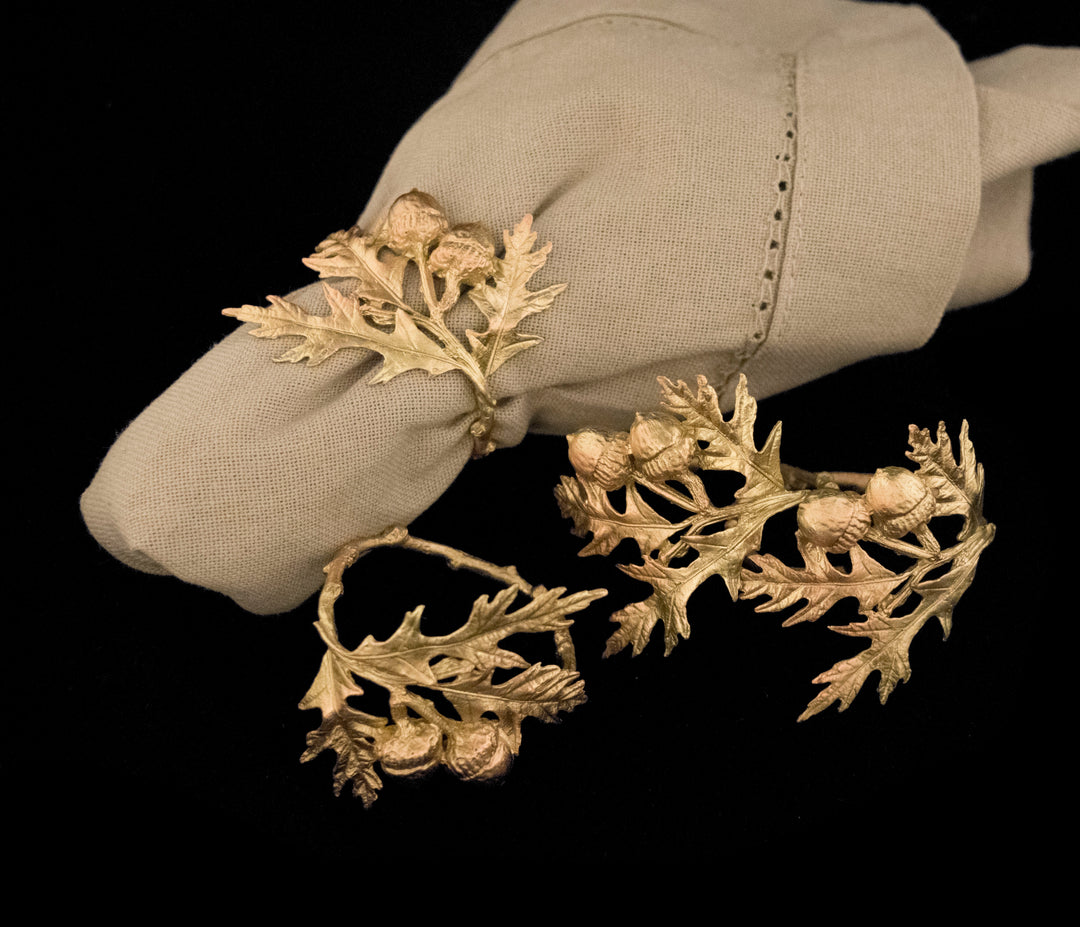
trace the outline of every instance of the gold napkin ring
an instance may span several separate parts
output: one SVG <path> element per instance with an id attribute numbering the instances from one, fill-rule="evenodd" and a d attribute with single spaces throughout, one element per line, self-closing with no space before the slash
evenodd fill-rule
<path id="1" fill-rule="evenodd" d="M 934 439 L 928 430 L 909 426 L 909 459 L 919 465 L 915 472 L 894 465 L 869 474 L 811 473 L 781 464 L 779 454 L 781 423 L 776 424 L 760 449 L 754 443 L 756 404 L 740 375 L 731 417 L 724 418 L 715 389 L 699 376 L 696 389 L 660 377 L 662 413 L 636 417 L 628 432 L 612 434 L 585 429 L 567 437 L 575 477 L 564 477 L 555 492 L 563 514 L 574 521 L 574 534 L 593 538 L 580 554 L 610 554 L 624 538 L 635 541 L 641 562 L 620 566 L 621 571 L 653 587 L 650 597 L 618 610 L 610 619 L 620 626 L 608 641 L 605 657 L 629 647 L 635 656 L 643 650 L 657 624 L 663 624 L 666 655 L 691 632 L 686 603 L 708 577 L 721 576 L 733 600 L 768 597 L 755 611 L 773 612 L 806 602 L 784 621 L 785 626 L 817 620 L 842 598 L 855 597 L 864 620 L 830 628 L 843 635 L 870 639 L 869 647 L 813 679 L 826 686 L 798 718 L 803 721 L 837 701 L 844 711 L 871 674 L 878 671 L 881 703 L 911 672 L 908 655 L 911 640 L 923 625 L 935 617 L 948 637 L 954 605 L 972 581 L 979 556 L 994 537 L 995 527 L 982 516 L 984 477 L 963 421 L 958 462 L 943 422 Z M 759 551 L 766 522 L 778 513 L 797 508 L 797 545 L 804 564 L 794 567 Z M 729 505 L 714 506 L 699 473 L 718 470 L 738 472 L 746 480 Z M 869 543 L 912 559 L 911 567 L 895 572 L 875 560 L 861 545 Z M 929 525 L 934 518 L 962 515 L 962 524 L 954 541 L 943 547 Z M 656 511 L 660 499 L 680 513 L 673 521 Z"/>
<path id="2" fill-rule="evenodd" d="M 493 236 L 482 223 L 451 226 L 440 206 L 430 195 L 414 190 L 397 198 L 374 234 L 365 234 L 356 227 L 331 234 L 304 263 L 324 278 L 345 279 L 348 295 L 338 285 L 322 284 L 330 314 L 314 316 L 295 303 L 269 295 L 270 307 L 244 306 L 222 310 L 224 314 L 259 325 L 250 334 L 264 339 L 299 335 L 304 341 L 278 357 L 277 361 L 317 365 L 344 348 L 363 348 L 381 354 L 384 362 L 369 382 L 383 383 L 408 370 L 422 370 L 434 377 L 456 369 L 468 379 L 476 405 L 468 425 L 475 457 L 484 456 L 496 447 L 495 422 L 496 401 L 490 390 L 490 379 L 496 370 L 519 353 L 541 343 L 541 337 L 517 331 L 522 320 L 548 308 L 567 285 L 557 284 L 530 291 L 526 284 L 545 264 L 552 244 L 535 249 L 536 235 L 531 229 L 533 216 L 527 214 L 512 231 L 503 232 L 504 254 L 497 257 Z M 484 314 L 488 327 L 482 332 L 467 331 L 464 343 L 449 329 L 444 318 L 464 293 Z M 404 283 L 406 267 L 413 262 L 419 274 L 421 305 L 413 305 L 406 297 Z"/>
<path id="3" fill-rule="evenodd" d="M 351 780 L 353 793 L 370 807 L 382 785 L 376 765 L 388 776 L 421 778 L 441 766 L 465 781 L 488 781 L 505 776 L 521 746 L 521 723 L 527 716 L 550 722 L 585 702 L 584 684 L 578 674 L 568 617 L 607 593 L 602 589 L 567 594 L 565 588 L 548 589 L 525 582 L 514 567 L 500 567 L 453 548 L 414 537 L 397 526 L 374 538 L 362 538 L 344 545 L 325 569 L 327 576 L 319 600 L 317 629 L 328 647 L 317 676 L 299 708 L 322 710 L 322 724 L 307 736 L 308 748 L 300 759 L 306 762 L 328 748 L 338 753 L 333 774 L 335 795 Z M 369 636 L 355 649 L 345 649 L 338 638 L 333 606 L 343 592 L 342 573 L 362 555 L 379 547 L 404 548 L 444 558 L 452 568 L 464 568 L 502 583 L 505 587 L 495 595 L 477 597 L 467 619 L 455 632 L 430 637 L 422 631 L 423 605 L 408 612 L 398 629 L 384 642 Z M 531 663 L 501 643 L 511 635 L 552 633 L 558 664 Z M 365 694 L 357 680 L 382 687 L 389 694 L 390 718 L 379 717 L 350 706 L 348 698 Z M 445 715 L 428 693 L 438 693 L 449 702 L 458 717 Z M 497 669 L 515 673 L 499 683 L 492 679 Z"/>

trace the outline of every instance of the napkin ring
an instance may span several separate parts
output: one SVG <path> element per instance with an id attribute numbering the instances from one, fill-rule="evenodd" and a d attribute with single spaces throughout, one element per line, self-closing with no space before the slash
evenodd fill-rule
<path id="1" fill-rule="evenodd" d="M 994 537 L 995 527 L 982 516 L 984 476 L 963 422 L 960 432 L 960 458 L 957 462 L 943 422 L 934 439 L 928 430 L 909 426 L 910 458 L 919 468 L 886 467 L 870 474 L 812 473 L 780 464 L 780 422 L 759 449 L 754 442 L 756 403 L 740 375 L 731 417 L 724 418 L 715 389 L 699 376 L 696 389 L 660 377 L 662 413 L 636 417 L 628 432 L 614 434 L 585 429 L 567 437 L 575 476 L 564 476 L 555 492 L 562 513 L 573 520 L 575 535 L 592 538 L 580 555 L 609 555 L 624 539 L 636 543 L 641 560 L 618 569 L 652 587 L 651 596 L 620 609 L 610 619 L 620 626 L 608 640 L 605 657 L 629 647 L 635 656 L 644 649 L 658 623 L 663 626 L 666 655 L 689 633 L 688 599 L 708 577 L 721 576 L 733 600 L 768 597 L 755 611 L 774 612 L 805 602 L 784 621 L 785 626 L 815 621 L 843 598 L 855 597 L 864 620 L 830 628 L 843 635 L 870 639 L 869 647 L 814 678 L 814 683 L 827 685 L 798 717 L 807 719 L 837 701 L 844 711 L 870 675 L 878 671 L 880 702 L 911 675 L 908 646 L 921 627 L 935 617 L 948 637 L 954 605 L 972 581 L 979 556 Z M 796 540 L 803 564 L 794 568 L 759 550 L 766 521 L 792 508 L 797 510 Z M 739 473 L 745 480 L 728 506 L 713 505 L 700 473 L 719 470 Z M 960 514 L 963 521 L 954 541 L 944 547 L 929 525 L 934 518 Z M 906 569 L 892 570 L 873 558 L 862 545 L 873 544 L 914 561 Z M 670 519 L 658 511 L 662 500 L 675 515 Z"/>
<path id="2" fill-rule="evenodd" d="M 338 754 L 333 773 L 335 795 L 351 780 L 353 793 L 370 807 L 383 783 L 377 770 L 394 777 L 420 778 L 441 766 L 465 781 L 488 781 L 504 777 L 521 746 L 521 724 L 527 716 L 550 722 L 585 702 L 584 684 L 577 671 L 569 617 L 606 594 L 605 589 L 568 593 L 565 588 L 548 589 L 525 582 L 514 567 L 500 567 L 453 548 L 411 536 L 405 528 L 395 527 L 374 538 L 362 538 L 344 545 L 326 567 L 326 579 L 319 598 L 317 628 L 327 648 L 317 675 L 299 708 L 322 710 L 322 724 L 307 736 L 308 748 L 300 759 L 307 762 L 328 748 Z M 334 615 L 335 602 L 343 593 L 343 571 L 372 549 L 385 547 L 408 549 L 444 558 L 453 569 L 464 568 L 505 585 L 496 595 L 476 598 L 466 622 L 450 633 L 431 637 L 423 632 L 423 604 L 408 612 L 400 626 L 383 642 L 368 635 L 355 650 L 341 645 Z M 556 664 L 533 663 L 501 644 L 512 635 L 552 634 L 557 657 Z M 389 696 L 389 719 L 365 712 L 351 705 L 348 698 L 365 694 L 358 680 L 384 688 Z M 456 717 L 445 714 L 434 696 L 446 699 Z M 495 671 L 509 671 L 512 675 L 496 683 Z"/>
<path id="3" fill-rule="evenodd" d="M 536 249 L 531 215 L 526 215 L 512 231 L 503 232 L 504 254 L 497 257 L 493 234 L 480 222 L 451 226 L 441 207 L 430 195 L 414 190 L 397 198 L 374 234 L 365 234 L 356 227 L 333 233 L 303 263 L 324 278 L 344 279 L 348 293 L 324 281 L 323 288 L 330 314 L 314 315 L 282 297 L 268 296 L 269 308 L 249 305 L 223 310 L 223 314 L 259 325 L 250 334 L 262 338 L 300 336 L 304 341 L 275 359 L 315 366 L 345 348 L 363 348 L 381 354 L 384 362 L 369 382 L 383 383 L 408 370 L 422 370 L 434 377 L 455 369 L 467 377 L 476 403 L 468 426 L 475 458 L 493 451 L 496 401 L 489 387 L 491 375 L 508 360 L 543 341 L 539 336 L 518 332 L 520 321 L 548 308 L 567 285 L 558 283 L 538 290 L 527 289 L 529 281 L 545 264 L 552 244 Z M 483 314 L 488 326 L 483 332 L 467 331 L 465 343 L 448 328 L 445 318 L 464 293 Z M 407 264 L 414 263 L 419 274 L 421 306 L 407 300 L 404 281 Z"/>

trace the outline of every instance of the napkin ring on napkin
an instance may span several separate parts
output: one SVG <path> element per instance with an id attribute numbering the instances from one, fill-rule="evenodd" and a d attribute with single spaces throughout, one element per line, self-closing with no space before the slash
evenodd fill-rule
<path id="1" fill-rule="evenodd" d="M 270 307 L 245 306 L 223 310 L 224 314 L 260 325 L 250 333 L 260 338 L 303 337 L 303 342 L 278 357 L 279 361 L 317 365 L 344 348 L 364 348 L 381 354 L 384 362 L 370 383 L 386 382 L 407 370 L 423 370 L 433 377 L 456 369 L 468 378 L 476 401 L 468 428 L 473 440 L 473 457 L 481 457 L 494 450 L 495 407 L 489 384 L 491 374 L 517 354 L 540 343 L 541 337 L 518 333 L 517 326 L 524 318 L 548 308 L 567 285 L 559 284 L 529 291 L 527 283 L 545 264 L 552 244 L 536 249 L 531 215 L 526 215 L 512 231 L 503 231 L 504 255 L 498 258 L 492 233 L 480 222 L 451 226 L 439 204 L 429 195 L 415 190 L 396 198 L 375 234 L 366 234 L 355 227 L 329 235 L 303 263 L 324 278 L 344 278 L 353 287 L 349 295 L 328 283 L 322 284 L 331 313 L 325 316 L 313 315 L 285 299 L 269 295 Z M 450 330 L 444 319 L 464 291 L 487 319 L 486 331 L 466 331 L 466 345 Z M 407 264 L 414 263 L 419 273 L 422 307 L 413 306 L 405 297 L 404 278 Z M 436 278 L 442 280 L 442 293 L 437 292 Z"/>

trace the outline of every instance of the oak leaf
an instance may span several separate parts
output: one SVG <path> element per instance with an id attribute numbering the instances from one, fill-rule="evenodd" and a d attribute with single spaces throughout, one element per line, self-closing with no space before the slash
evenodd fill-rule
<path id="1" fill-rule="evenodd" d="M 731 513 L 725 520 L 726 527 L 718 532 L 706 535 L 684 535 L 683 540 L 701 554 L 692 566 L 722 577 L 733 600 L 738 599 L 742 578 L 742 565 L 745 559 L 760 547 L 764 525 L 770 517 L 795 505 L 802 497 L 802 493 L 785 493 L 762 495 L 732 506 L 727 511 Z"/>
<path id="2" fill-rule="evenodd" d="M 603 657 L 608 657 L 631 645 L 633 656 L 639 655 L 648 643 L 653 630 L 658 621 L 664 625 L 665 656 L 671 653 L 680 638 L 687 638 L 691 635 L 686 606 L 690 596 L 707 576 L 667 566 L 647 556 L 642 564 L 619 565 L 619 569 L 633 578 L 653 584 L 654 590 L 648 599 L 628 605 L 612 615 L 610 620 L 621 626 L 608 639 Z"/>
<path id="3" fill-rule="evenodd" d="M 311 315 L 297 305 L 281 298 L 269 296 L 270 307 L 243 306 L 237 309 L 226 309 L 223 313 L 260 325 L 250 333 L 257 337 L 274 339 L 286 336 L 301 336 L 305 342 L 277 357 L 277 361 L 294 363 L 307 359 L 307 366 L 316 366 L 340 350 L 348 348 L 365 348 L 381 354 L 384 360 L 380 370 L 370 379 L 371 384 L 385 382 L 408 370 L 423 370 L 433 376 L 461 367 L 441 345 L 418 329 L 409 314 L 398 308 L 393 314 L 394 328 L 389 330 L 368 322 L 358 298 L 345 295 L 324 283 L 324 290 L 332 311 L 326 316 Z"/>
<path id="4" fill-rule="evenodd" d="M 318 674 L 298 707 L 303 710 L 318 708 L 324 715 L 320 727 L 307 735 L 307 748 L 301 756 L 301 762 L 307 762 L 328 748 L 337 754 L 333 773 L 334 793 L 339 795 L 346 783 L 352 781 L 353 793 L 368 806 L 375 800 L 382 783 L 375 769 L 375 739 L 379 730 L 386 725 L 385 719 L 370 715 L 352 708 L 346 701 L 347 697 L 363 695 L 363 691 L 346 668 L 328 652 L 323 658 Z"/>
<path id="5" fill-rule="evenodd" d="M 514 611 L 509 610 L 519 591 L 516 586 L 510 586 L 491 597 L 478 597 L 465 624 L 447 635 L 427 636 L 420 629 L 423 605 L 408 612 L 398 629 L 384 641 L 377 641 L 370 635 L 354 650 L 342 657 L 354 673 L 387 686 L 420 685 L 438 689 L 442 679 L 473 669 L 485 671 L 496 668 L 523 668 L 531 665 L 515 653 L 499 646 L 501 641 L 512 634 L 560 631 L 573 625 L 565 616 L 581 610 L 605 593 L 602 589 L 564 595 L 566 588 L 534 589 L 533 598 Z"/>
<path id="6" fill-rule="evenodd" d="M 898 585 L 906 579 L 907 574 L 894 574 L 856 545 L 850 551 L 851 569 L 847 572 L 833 565 L 819 549 L 813 554 L 801 544 L 805 566 L 801 570 L 790 567 L 771 555 L 751 555 L 748 559 L 758 570 L 743 569 L 741 595 L 745 600 L 767 595 L 772 599 L 756 606 L 756 612 L 778 612 L 804 599 L 808 603 L 784 621 L 782 626 L 786 627 L 802 622 L 815 621 L 846 596 L 858 599 L 861 613 L 866 614 L 875 607 Z"/>
<path id="7" fill-rule="evenodd" d="M 841 712 L 848 707 L 870 674 L 876 671 L 880 673 L 878 692 L 883 705 L 899 682 L 906 681 L 911 673 L 908 651 L 913 638 L 929 619 L 937 617 L 947 638 L 950 632 L 953 607 L 972 582 L 979 556 L 995 535 L 994 525 L 983 524 L 951 553 L 950 569 L 938 578 L 913 583 L 913 589 L 922 599 L 911 613 L 900 617 L 893 617 L 876 610 L 865 621 L 829 628 L 846 636 L 870 638 L 871 643 L 865 650 L 853 657 L 839 662 L 813 680 L 814 684 L 828 684 L 810 703 L 797 720 L 802 721 L 818 713 L 838 700 Z"/>
<path id="8" fill-rule="evenodd" d="M 380 250 L 369 236 L 363 236 L 350 231 L 339 231 L 330 235 L 317 246 L 314 254 L 302 260 L 306 266 L 319 272 L 320 277 L 346 277 L 355 281 L 353 295 L 377 308 L 387 303 L 406 310 L 410 308 L 404 300 L 403 281 L 408 257 L 387 251 L 385 258 L 380 257 Z"/>
<path id="9" fill-rule="evenodd" d="M 619 512 L 606 493 L 595 482 L 574 477 L 563 476 L 555 492 L 562 516 L 573 519 L 575 535 L 583 538 L 592 532 L 593 540 L 579 552 L 579 556 L 610 554 L 623 539 L 630 538 L 636 542 L 643 557 L 658 549 L 672 534 L 688 526 L 691 520 L 673 524 L 649 506 L 632 483 L 625 489 L 625 512 Z"/>
<path id="10" fill-rule="evenodd" d="M 363 696 L 363 690 L 355 681 L 347 669 L 328 652 L 323 658 L 319 671 L 299 705 L 300 710 L 319 709 L 325 717 L 336 712 L 349 696 Z M 368 718 L 372 721 L 381 721 L 381 719 Z"/>
<path id="11" fill-rule="evenodd" d="M 913 425 L 909 427 L 909 442 L 912 448 L 905 456 L 919 464 L 918 474 L 932 487 L 936 501 L 935 516 L 964 515 L 964 523 L 958 538 L 963 539 L 982 522 L 981 513 L 985 479 L 982 465 L 976 462 L 973 446 L 968 433 L 968 422 L 963 420 L 959 438 L 961 457 L 958 465 L 953 452 L 952 445 L 943 422 L 939 423 L 936 444 L 931 437 L 929 429 L 919 429 Z"/>
<path id="12" fill-rule="evenodd" d="M 942 628 L 944 638 L 948 639 L 952 628 L 952 615 L 954 607 L 973 581 L 978 560 L 982 552 L 991 542 L 996 532 L 995 525 L 981 523 L 965 539 L 953 557 L 949 571 L 935 578 L 916 582 L 913 589 L 923 598 L 921 607 L 925 609 L 928 616 L 936 617 Z"/>
<path id="13" fill-rule="evenodd" d="M 368 807 L 375 801 L 382 782 L 374 767 L 376 759 L 374 740 L 367 736 L 367 727 L 345 714 L 336 713 L 324 718 L 319 728 L 307 734 L 307 748 L 300 758 L 300 762 L 308 762 L 325 750 L 332 750 L 337 754 L 333 771 L 334 794 L 339 795 L 347 783 L 351 780 L 353 793 Z"/>
<path id="14" fill-rule="evenodd" d="M 567 285 L 557 284 L 532 292 L 526 287 L 532 276 L 544 266 L 551 249 L 550 243 L 534 251 L 536 233 L 531 231 L 532 215 L 526 215 L 511 233 L 504 230 L 505 255 L 498 261 L 498 272 L 494 275 L 495 284 L 482 283 L 471 288 L 467 294 L 488 320 L 488 328 L 484 332 L 466 331 L 474 357 L 487 377 L 516 354 L 540 342 L 540 337 L 521 335 L 515 331 L 522 319 L 547 309 Z"/>
<path id="15" fill-rule="evenodd" d="M 522 722 L 528 716 L 547 722 L 557 721 L 559 712 L 569 711 L 585 702 L 584 683 L 577 672 L 552 665 L 533 664 L 499 685 L 492 682 L 494 668 L 460 675 L 438 686 L 465 722 L 479 721 L 485 713 L 495 713 L 514 753 L 520 748 Z"/>
<path id="16" fill-rule="evenodd" d="M 646 601 L 631 604 L 615 613 L 610 620 L 621 625 L 608 641 L 604 656 L 610 656 L 631 644 L 635 656 L 644 648 L 657 621 L 664 622 L 665 656 L 677 645 L 679 638 L 689 638 L 690 628 L 687 610 L 688 600 L 700 585 L 712 576 L 721 576 L 733 600 L 738 597 L 743 562 L 750 552 L 757 550 L 765 522 L 774 514 L 795 504 L 802 495 L 786 493 L 737 504 L 726 510 L 728 527 L 714 534 L 702 535 L 687 534 L 667 552 L 673 556 L 684 544 L 698 552 L 698 557 L 686 566 L 673 567 L 657 558 L 645 557 L 642 564 L 619 565 L 619 569 L 631 577 L 652 584 L 655 590 Z"/>
<path id="17" fill-rule="evenodd" d="M 878 690 L 881 702 L 885 702 L 897 684 L 908 679 L 911 671 L 908 655 L 909 645 L 923 623 L 914 615 L 893 619 L 874 613 L 865 621 L 831 629 L 848 636 L 866 637 L 871 639 L 871 645 L 856 656 L 839 662 L 813 680 L 814 684 L 829 684 L 810 703 L 797 720 L 803 721 L 823 710 L 835 701 L 839 701 L 839 711 L 846 710 L 870 674 L 876 671 L 880 673 Z"/>
<path id="18" fill-rule="evenodd" d="M 675 383 L 663 377 L 659 378 L 663 406 L 694 428 L 697 440 L 709 442 L 698 458 L 703 469 L 731 470 L 741 473 L 746 479 L 746 484 L 735 493 L 735 499 L 746 500 L 770 493 L 783 492 L 786 488 L 780 466 L 779 449 L 781 434 L 781 422 L 775 425 L 760 450 L 753 444 L 757 407 L 756 401 L 749 393 L 745 376 L 740 375 L 736 390 L 735 404 L 730 417 L 725 419 L 720 408 L 717 394 L 704 376 L 698 376 L 696 395 L 684 381 Z"/>

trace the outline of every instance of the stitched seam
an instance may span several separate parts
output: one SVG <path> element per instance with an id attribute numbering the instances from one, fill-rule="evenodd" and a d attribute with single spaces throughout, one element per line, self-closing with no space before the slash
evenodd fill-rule
<path id="1" fill-rule="evenodd" d="M 804 226 L 806 188 L 805 177 L 802 177 L 792 205 L 794 213 L 794 226 L 791 230 L 785 250 L 787 263 L 784 269 L 787 292 L 787 306 L 797 305 L 797 292 Z M 800 67 L 804 76 L 809 66 L 806 57 L 801 57 L 796 60 L 792 74 L 797 74 Z M 797 108 L 793 111 L 798 112 Z"/>
<path id="2" fill-rule="evenodd" d="M 786 75 L 784 94 L 784 125 L 775 157 L 776 169 L 774 184 L 775 199 L 768 217 L 762 266 L 757 282 L 756 293 L 751 303 L 751 319 L 750 330 L 742 345 L 736 352 L 737 365 L 724 381 L 724 392 L 766 342 L 774 317 L 784 259 L 787 252 L 792 207 L 798 140 L 795 82 L 796 74 L 796 56 L 783 56 L 782 62 Z"/>

